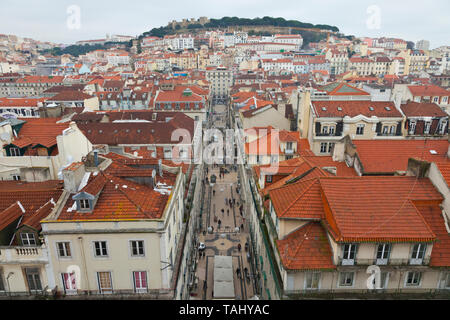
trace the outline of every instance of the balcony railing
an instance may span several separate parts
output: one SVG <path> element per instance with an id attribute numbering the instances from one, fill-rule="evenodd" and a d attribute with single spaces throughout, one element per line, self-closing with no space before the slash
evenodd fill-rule
<path id="1" fill-rule="evenodd" d="M 412 265 L 410 266 L 419 265 L 428 265 L 430 261 L 430 258 L 418 259 L 400 259 L 396 258 L 392 259 L 345 259 L 339 258 L 339 265 L 345 266 L 352 265 L 363 265 L 361 266 L 370 265 L 382 265 L 399 266 L 403 266 Z"/>
<path id="2" fill-rule="evenodd" d="M 285 154 L 291 155 L 295 153 L 295 150 L 293 149 L 287 149 L 287 147 L 284 151 Z"/>

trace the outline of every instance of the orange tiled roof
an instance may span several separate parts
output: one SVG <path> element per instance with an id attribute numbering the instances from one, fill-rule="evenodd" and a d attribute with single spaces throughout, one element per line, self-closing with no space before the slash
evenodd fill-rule
<path id="1" fill-rule="evenodd" d="M 437 241 L 433 245 L 433 247 L 431 255 L 430 266 L 435 267 L 450 267 L 450 236 L 446 229 L 444 219 L 442 215 L 442 211 L 437 203 L 433 205 L 427 204 L 414 204 L 437 237 Z"/>
<path id="2" fill-rule="evenodd" d="M 321 219 L 325 222 L 331 235 L 339 242 L 389 241 L 393 242 L 412 241 L 434 241 L 436 237 L 432 230 L 412 202 L 419 201 L 423 203 L 439 203 L 443 200 L 442 196 L 434 187 L 428 179 L 417 179 L 413 177 L 401 177 L 395 176 L 386 177 L 378 176 L 376 177 L 359 177 L 351 178 L 329 177 L 319 177 L 307 180 L 301 180 L 292 184 L 284 186 L 269 192 L 273 206 L 278 217 L 285 218 Z"/>
<path id="3" fill-rule="evenodd" d="M 448 162 L 447 153 L 449 146 L 448 140 L 355 140 L 351 142 L 356 146 L 357 153 L 362 164 L 364 173 L 371 173 L 375 172 L 390 173 L 397 171 L 406 171 L 409 157 L 433 162 Z M 433 149 L 437 153 L 430 153 Z"/>
<path id="4" fill-rule="evenodd" d="M 448 91 L 438 86 L 434 85 L 409 85 L 408 88 L 413 96 L 450 96 L 450 91 Z"/>
<path id="5" fill-rule="evenodd" d="M 309 270 L 332 269 L 336 269 L 336 267 L 333 263 L 332 258 L 332 252 L 325 229 L 318 222 L 310 222 L 291 233 L 285 238 L 281 240 L 277 240 L 276 243 L 282 263 L 284 268 L 290 270 Z"/>
<path id="6" fill-rule="evenodd" d="M 24 213 L 21 208 L 21 205 L 19 201 L 15 201 L 17 202 L 12 203 L 9 207 L 4 210 L 0 212 L 0 231 L 12 224 L 12 223 L 20 218 Z"/>

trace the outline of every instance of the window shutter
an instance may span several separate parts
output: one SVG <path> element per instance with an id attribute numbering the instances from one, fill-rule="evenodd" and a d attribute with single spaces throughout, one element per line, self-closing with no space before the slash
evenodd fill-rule
<path id="1" fill-rule="evenodd" d="M 430 127 L 430 134 L 436 134 L 437 132 L 439 120 L 437 119 L 433 119 Z"/>
<path id="2" fill-rule="evenodd" d="M 376 131 L 379 135 L 381 133 L 381 129 L 382 125 L 381 122 L 378 122 L 376 126 Z"/>
<path id="3" fill-rule="evenodd" d="M 316 136 L 320 135 L 321 131 L 321 124 L 320 122 L 316 122 L 315 124 L 316 128 Z"/>
<path id="4" fill-rule="evenodd" d="M 401 135 L 401 122 L 398 122 L 398 124 L 396 130 L 396 135 L 399 136 Z"/>
<path id="5" fill-rule="evenodd" d="M 338 136 L 342 135 L 343 127 L 343 122 L 341 121 L 339 122 L 338 122 L 336 126 L 336 130 L 335 135 Z"/>
<path id="6" fill-rule="evenodd" d="M 413 133 L 418 134 L 422 134 L 424 133 L 425 125 L 424 121 L 422 120 L 418 120 L 416 125 L 415 132 Z"/>

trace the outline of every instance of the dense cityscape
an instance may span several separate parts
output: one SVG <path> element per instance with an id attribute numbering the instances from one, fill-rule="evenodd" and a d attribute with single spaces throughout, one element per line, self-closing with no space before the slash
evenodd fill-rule
<path id="1" fill-rule="evenodd" d="M 290 300 L 310 298 L 450 298 L 450 162 L 449 125 L 450 104 L 450 46 L 430 47 L 430 41 L 383 37 L 358 37 L 344 34 L 335 26 L 266 17 L 259 19 L 202 17 L 171 21 L 138 36 L 110 34 L 101 39 L 85 39 L 69 45 L 42 41 L 10 34 L 0 34 L 0 273 L 0 299 L 120 299 L 207 300 Z"/>

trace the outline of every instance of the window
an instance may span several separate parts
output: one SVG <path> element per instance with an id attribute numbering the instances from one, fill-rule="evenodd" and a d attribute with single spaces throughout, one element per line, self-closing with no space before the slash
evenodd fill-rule
<path id="1" fill-rule="evenodd" d="M 415 133 L 416 123 L 416 122 L 411 121 L 410 124 L 409 134 L 413 134 Z"/>
<path id="2" fill-rule="evenodd" d="M 104 257 L 108 256 L 107 249 L 107 245 L 106 241 L 95 241 L 94 244 L 94 253 L 96 257 Z"/>
<path id="3" fill-rule="evenodd" d="M 79 200 L 80 204 L 80 209 L 90 209 L 90 204 L 88 199 L 81 199 Z"/>
<path id="4" fill-rule="evenodd" d="M 448 274 L 444 275 L 444 281 L 443 279 L 444 284 L 444 288 L 446 289 L 450 289 L 450 273 L 446 273 Z M 1 273 L 0 275 L 0 282 L 1 280 Z M 0 289 L 1 291 L 1 287 Z"/>
<path id="5" fill-rule="evenodd" d="M 363 135 L 364 133 L 364 129 L 365 125 L 363 124 L 358 124 L 356 130 L 356 135 Z"/>
<path id="6" fill-rule="evenodd" d="M 339 286 L 353 286 L 354 276 L 354 272 L 342 272 L 340 273 Z"/>
<path id="7" fill-rule="evenodd" d="M 36 245 L 36 242 L 34 233 L 21 233 L 21 237 L 22 245 L 27 246 L 31 246 Z"/>
<path id="8" fill-rule="evenodd" d="M 419 286 L 421 281 L 422 274 L 423 273 L 414 271 L 415 272 L 409 272 L 407 273 L 405 286 Z"/>
<path id="9" fill-rule="evenodd" d="M 430 132 L 431 122 L 425 122 L 425 128 L 424 132 L 425 134 L 429 134 Z"/>
<path id="10" fill-rule="evenodd" d="M 326 135 L 327 133 L 328 135 L 328 126 L 323 126 L 322 129 L 322 134 Z"/>
<path id="11" fill-rule="evenodd" d="M 320 273 L 318 272 L 309 272 L 307 273 L 306 274 L 305 285 L 305 289 L 309 290 L 318 289 L 319 289 Z"/>
<path id="12" fill-rule="evenodd" d="M 63 285 L 65 290 L 66 294 L 73 294 L 77 292 L 76 283 L 75 273 L 73 272 L 71 273 L 61 273 Z"/>
<path id="13" fill-rule="evenodd" d="M 57 247 L 58 256 L 64 258 L 71 257 L 70 243 L 68 242 L 58 242 L 56 243 Z"/>
<path id="14" fill-rule="evenodd" d="M 99 287 L 100 293 L 112 293 L 113 290 L 112 285 L 111 272 L 98 272 L 97 274 Z"/>
<path id="15" fill-rule="evenodd" d="M 22 155 L 20 153 L 20 149 L 18 148 L 13 147 L 9 149 L 10 156 L 18 156 Z"/>
<path id="16" fill-rule="evenodd" d="M 387 287 L 388 282 L 389 278 L 389 272 L 381 272 L 380 275 L 380 280 L 379 287 L 377 287 L 376 280 L 376 278 L 374 278 L 372 283 L 373 283 L 375 289 L 386 289 Z"/>
<path id="17" fill-rule="evenodd" d="M 320 153 L 326 153 L 327 151 L 327 143 L 321 143 L 320 146 Z"/>
<path id="18" fill-rule="evenodd" d="M 439 127 L 438 132 L 441 134 L 445 134 L 445 130 L 447 125 L 447 121 L 445 120 L 443 121 L 441 121 Z"/>
<path id="19" fill-rule="evenodd" d="M 388 126 L 383 126 L 383 127 L 382 131 L 383 135 L 387 135 L 388 134 L 389 128 Z"/>
<path id="20" fill-rule="evenodd" d="M 334 126 L 330 126 L 329 130 L 329 134 L 332 135 L 334 135 L 335 131 L 335 127 Z"/>
<path id="21" fill-rule="evenodd" d="M 136 293 L 143 293 L 147 292 L 147 273 L 144 271 L 136 271 L 134 272 L 133 273 L 133 277 L 135 289 Z"/>
<path id="22" fill-rule="evenodd" d="M 376 265 L 377 264 L 387 264 L 387 261 L 389 257 L 390 251 L 390 244 L 385 243 L 383 244 L 379 244 L 377 247 Z"/>
<path id="23" fill-rule="evenodd" d="M 13 175 L 12 176 L 13 180 L 16 181 L 20 181 L 21 179 L 20 175 L 15 174 Z"/>
<path id="24" fill-rule="evenodd" d="M 29 290 L 31 291 L 35 291 L 42 290 L 42 287 L 39 272 L 38 268 L 26 268 L 25 271 L 27 281 Z"/>
<path id="25" fill-rule="evenodd" d="M 132 240 L 134 241 L 130 241 L 131 245 L 131 255 L 134 257 L 139 256 L 143 256 L 145 255 L 144 248 L 144 241 L 140 240 Z"/>
<path id="26" fill-rule="evenodd" d="M 288 150 L 292 150 L 292 147 L 293 143 L 291 142 L 287 142 L 286 145 L 286 149 Z"/>
<path id="27" fill-rule="evenodd" d="M 422 264 L 423 259 L 425 255 L 426 248 L 426 244 L 420 243 L 413 245 L 412 255 L 411 256 L 410 264 Z"/>
<path id="28" fill-rule="evenodd" d="M 336 143 L 329 143 L 328 148 L 328 153 L 331 153 L 332 150 L 335 144 Z"/>
<path id="29" fill-rule="evenodd" d="M 267 175 L 266 178 L 266 182 L 267 182 L 271 183 L 272 181 L 272 175 Z"/>
<path id="30" fill-rule="evenodd" d="M 353 265 L 356 254 L 356 244 L 344 244 L 343 248 L 343 252 L 342 265 Z"/>

